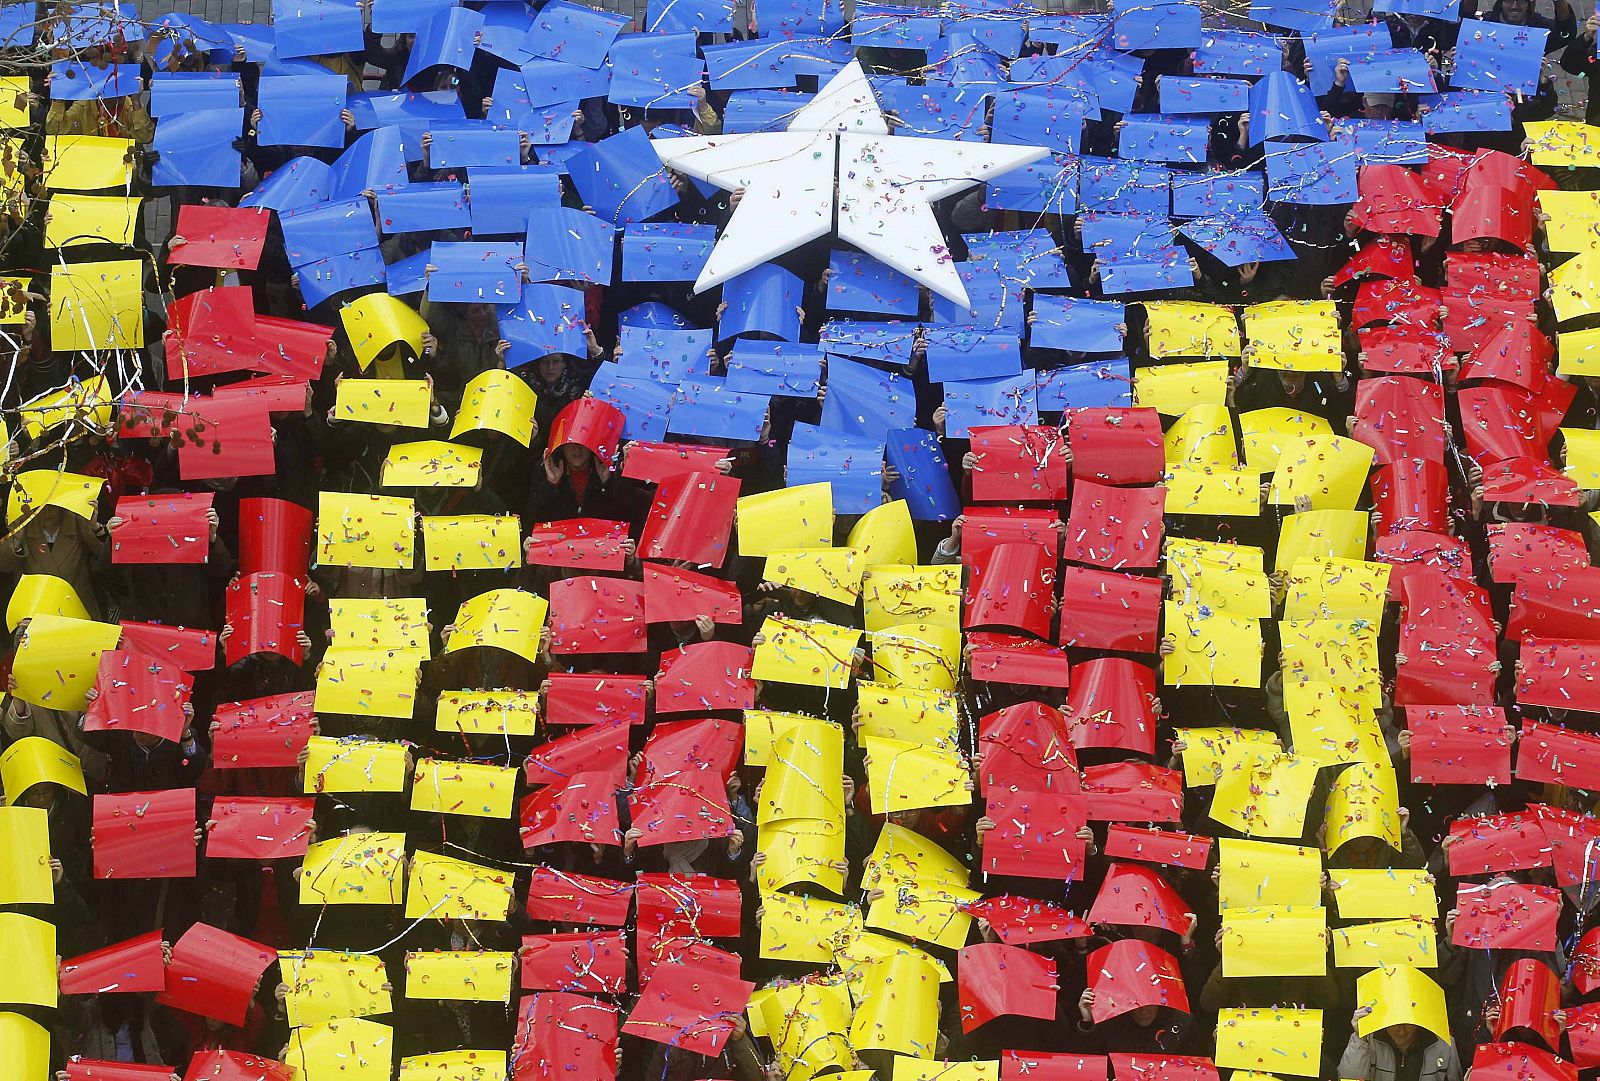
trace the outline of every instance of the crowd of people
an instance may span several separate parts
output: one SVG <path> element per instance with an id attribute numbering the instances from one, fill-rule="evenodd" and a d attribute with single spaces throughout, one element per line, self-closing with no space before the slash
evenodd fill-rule
<path id="1" fill-rule="evenodd" d="M 18 1081 L 802 1080 L 1336 1078 L 1390 1081 L 1600 1077 L 1599 851 L 1600 575 L 1600 193 L 1589 123 L 1559 117 L 1554 67 L 1594 80 L 1597 24 L 1567 3 L 1393 4 L 1388 14 L 1261 3 L 1244 13 L 1167 0 L 1066 15 L 988 4 L 926 8 L 653 0 L 641 22 L 568 3 L 283 0 L 270 26 L 138 17 L 113 5 L 11 3 L 0 14 L 0 346 L 4 346 L 6 651 L 0 749 L 0 1075 Z M 934 203 L 965 302 L 823 235 L 706 291 L 694 283 L 732 216 L 758 231 L 782 195 L 662 169 L 655 142 L 773 130 L 859 63 L 895 136 L 1044 146 L 1047 158 Z"/>

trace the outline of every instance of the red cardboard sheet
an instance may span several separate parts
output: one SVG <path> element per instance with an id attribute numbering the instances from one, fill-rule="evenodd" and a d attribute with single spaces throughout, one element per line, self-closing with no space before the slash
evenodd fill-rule
<path id="1" fill-rule="evenodd" d="M 217 705 L 214 718 L 212 763 L 217 768 L 285 768 L 297 766 L 299 754 L 313 733 L 313 691 L 303 691 Z"/>
<path id="2" fill-rule="evenodd" d="M 315 798 L 275 797 L 218 797 L 213 803 L 208 824 L 206 855 L 210 858 L 232 858 L 264 861 L 304 856 L 310 844 L 311 821 L 315 807 Z"/>
<path id="3" fill-rule="evenodd" d="M 98 879 L 157 878 L 193 878 L 196 873 L 196 791 L 190 788 L 93 796 L 93 849 L 94 877 Z"/>
<path id="4" fill-rule="evenodd" d="M 160 563 L 189 564 L 206 562 L 210 543 L 207 513 L 212 508 L 213 492 L 198 493 L 178 493 L 156 496 L 126 496 L 118 500 L 113 515 L 122 520 L 111 536 L 111 556 L 113 564 L 143 564 Z"/>

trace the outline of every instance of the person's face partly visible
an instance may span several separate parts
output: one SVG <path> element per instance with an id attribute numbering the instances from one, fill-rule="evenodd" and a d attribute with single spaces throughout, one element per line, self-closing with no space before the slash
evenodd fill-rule
<path id="1" fill-rule="evenodd" d="M 553 384 L 562 378 L 565 372 L 566 362 L 564 358 L 557 356 L 548 356 L 540 359 L 537 363 L 537 373 L 541 381 L 547 384 Z"/>
<path id="2" fill-rule="evenodd" d="M 588 468 L 592 459 L 592 452 L 587 448 L 575 443 L 569 443 L 562 446 L 562 451 L 566 465 L 569 471 L 576 471 Z"/>
<path id="3" fill-rule="evenodd" d="M 1527 23 L 1531 8 L 1531 4 L 1526 0 L 1501 0 L 1501 9 L 1507 23 L 1515 25 L 1523 25 Z"/>
<path id="4" fill-rule="evenodd" d="M 1389 1027 L 1388 1031 L 1391 1041 L 1402 1050 L 1408 1049 L 1415 1041 L 1417 1033 L 1416 1026 L 1409 1024 L 1398 1024 Z"/>
<path id="5" fill-rule="evenodd" d="M 1131 1017 L 1134 1024 L 1140 1027 L 1149 1027 L 1156 1021 L 1160 1006 L 1146 1005 L 1131 1011 Z"/>

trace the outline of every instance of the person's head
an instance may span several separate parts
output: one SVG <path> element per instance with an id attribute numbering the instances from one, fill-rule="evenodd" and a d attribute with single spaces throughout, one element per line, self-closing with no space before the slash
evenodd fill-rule
<path id="1" fill-rule="evenodd" d="M 1403 1051 L 1409 1050 L 1417 1041 L 1420 1031 L 1416 1025 L 1402 1023 L 1386 1027 L 1385 1032 L 1390 1041 L 1398 1048 Z"/>
<path id="2" fill-rule="evenodd" d="M 1508 24 L 1517 25 L 1527 25 L 1532 9 L 1531 0 L 1499 0 L 1500 13 L 1503 21 Z"/>
<path id="3" fill-rule="evenodd" d="M 565 375 L 567 368 L 567 358 L 562 354 L 550 354 L 540 358 L 536 363 L 536 372 L 540 381 L 547 385 L 552 385 L 560 381 Z"/>
<path id="4" fill-rule="evenodd" d="M 62 508 L 53 504 L 47 504 L 39 510 L 38 519 L 41 527 L 50 531 L 55 531 L 61 528 L 65 521 L 66 513 Z"/>
<path id="5" fill-rule="evenodd" d="M 590 449 L 580 444 L 570 442 L 562 445 L 559 450 L 569 473 L 580 471 L 590 468 L 594 457 Z"/>
<path id="6" fill-rule="evenodd" d="M 37 783 L 25 790 L 17 802 L 28 807 L 47 810 L 54 804 L 56 785 L 49 783 Z"/>
<path id="7" fill-rule="evenodd" d="M 1284 392 L 1291 397 L 1297 396 L 1303 391 L 1305 383 L 1305 374 L 1300 372 L 1280 371 L 1279 375 Z"/>
<path id="8" fill-rule="evenodd" d="M 1130 1011 L 1129 1016 L 1133 1024 L 1141 1028 L 1147 1028 L 1154 1025 L 1159 1017 L 1160 1005 L 1145 1005 Z"/>
<path id="9" fill-rule="evenodd" d="M 493 306 L 487 303 L 473 302 L 465 305 L 465 316 L 469 326 L 476 330 L 486 327 L 494 321 L 495 313 Z"/>
<path id="10" fill-rule="evenodd" d="M 1486 237 L 1474 237 L 1463 242 L 1459 245 L 1462 251 L 1469 253 L 1487 253 L 1493 251 L 1493 239 Z"/>

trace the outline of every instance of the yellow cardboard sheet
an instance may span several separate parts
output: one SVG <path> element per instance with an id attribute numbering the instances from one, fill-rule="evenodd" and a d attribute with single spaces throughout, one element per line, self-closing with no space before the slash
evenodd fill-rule
<path id="1" fill-rule="evenodd" d="M 392 1009 L 391 992 L 383 988 L 388 979 L 383 959 L 376 955 L 328 949 L 278 951 L 281 979 L 289 988 L 285 1001 L 288 1024 L 293 1028 L 317 1024 L 341 1018 L 361 1017 L 387 1013 Z"/>
<path id="2" fill-rule="evenodd" d="M 776 548 L 767 554 L 763 579 L 826 599 L 853 605 L 860 595 L 862 579 L 866 569 L 866 554 L 858 548 L 819 547 L 815 548 Z"/>
<path id="3" fill-rule="evenodd" d="M 116 648 L 123 629 L 118 625 L 41 613 L 29 622 L 14 657 L 12 669 L 16 696 L 24 702 L 61 711 L 81 711 L 87 708 L 87 692 L 94 686 L 101 652 Z"/>
<path id="4" fill-rule="evenodd" d="M 1306 557 L 1295 562 L 1288 573 L 1283 618 L 1293 620 L 1328 618 L 1380 622 L 1387 602 L 1387 591 L 1392 567 L 1386 563 L 1326 557 Z"/>
<path id="5" fill-rule="evenodd" d="M 45 248 L 61 248 L 90 244 L 107 243 L 123 247 L 132 247 L 142 198 L 115 196 L 96 196 L 56 193 L 51 197 L 45 219 Z"/>
<path id="6" fill-rule="evenodd" d="M 890 686 L 923 691 L 953 691 L 959 678 L 962 654 L 961 634 L 953 628 L 928 624 L 904 624 L 868 634 L 874 677 L 877 682 Z"/>
<path id="7" fill-rule="evenodd" d="M 862 888 L 865 892 L 882 886 L 888 892 L 898 885 L 916 882 L 940 883 L 963 888 L 969 884 L 969 873 L 962 861 L 914 831 L 891 821 L 884 824 L 874 848 L 863 867 Z"/>
<path id="8" fill-rule="evenodd" d="M 1172 578 L 1172 600 L 1190 610 L 1202 605 L 1236 618 L 1258 619 L 1271 617 L 1274 604 L 1270 579 L 1259 567 L 1228 558 L 1218 558 L 1209 551 L 1200 551 L 1174 559 L 1170 551 L 1166 561 L 1167 572 Z M 1260 549 L 1250 549 L 1259 554 Z"/>
<path id="9" fill-rule="evenodd" d="M 0 77 L 0 128 L 9 129 L 28 128 L 31 124 L 31 111 L 28 96 L 31 92 L 31 81 L 27 75 Z"/>
<path id="10" fill-rule="evenodd" d="M 850 1043 L 857 1051 L 879 1049 L 915 1056 L 932 1056 L 935 1052 L 938 1030 L 940 980 L 938 970 L 926 960 L 914 954 L 896 954 L 865 967 L 862 983 L 850 1029 Z"/>
<path id="11" fill-rule="evenodd" d="M 1563 376 L 1600 376 L 1600 328 L 1580 330 L 1571 330 L 1560 333 L 1557 339 L 1558 353 L 1557 374 Z"/>
<path id="12" fill-rule="evenodd" d="M 954 887 L 919 882 L 886 894 L 870 904 L 865 926 L 893 933 L 913 941 L 929 942 L 954 950 L 961 948 L 967 938 L 972 918 L 963 907 L 982 899 L 982 892 Z"/>
<path id="13" fill-rule="evenodd" d="M 418 312 L 398 298 L 386 293 L 380 292 L 365 295 L 343 306 L 340 312 L 341 320 L 361 370 L 365 371 L 384 350 L 398 343 L 407 343 L 413 355 L 420 356 L 423 348 L 422 336 L 429 331 L 428 325 Z"/>
<path id="14" fill-rule="evenodd" d="M 1189 566 L 1216 565 L 1229 570 L 1246 571 L 1264 575 L 1265 554 L 1262 548 L 1243 544 L 1228 544 L 1177 537 L 1169 535 L 1164 539 L 1163 554 L 1165 573 L 1172 575 L 1184 573 L 1181 568 Z"/>
<path id="15" fill-rule="evenodd" d="M 767 892 L 761 896 L 762 917 L 760 925 L 760 957 L 787 962 L 809 962 L 832 964 L 834 955 L 833 942 L 839 938 L 852 938 L 862 930 L 862 914 L 858 907 L 819 898 Z"/>
<path id="16" fill-rule="evenodd" d="M 1186 411 L 1167 431 L 1163 440 L 1165 461 L 1169 470 L 1180 467 L 1198 470 L 1233 469 L 1239 462 L 1232 415 L 1225 406 L 1205 405 Z"/>
<path id="17" fill-rule="evenodd" d="M 1325 847 L 1330 854 L 1337 852 L 1348 841 L 1363 837 L 1376 837 L 1398 852 L 1402 849 L 1402 826 L 1399 814 L 1398 788 L 1394 768 L 1388 763 L 1359 762 L 1346 768 L 1334 778 L 1328 794 L 1325 823 L 1326 829 Z"/>
<path id="18" fill-rule="evenodd" d="M 929 624 L 959 630 L 961 625 L 961 567 L 952 565 L 926 566 L 898 565 L 873 565 L 864 578 L 862 599 L 865 630 L 877 632 L 902 624 Z"/>
<path id="19" fill-rule="evenodd" d="M 427 428 L 432 402 L 432 388 L 428 381 L 419 379 L 405 379 L 346 378 L 338 381 L 333 416 L 337 421 L 409 428 Z"/>
<path id="20" fill-rule="evenodd" d="M 413 774 L 410 805 L 412 810 L 493 819 L 509 819 L 512 815 L 518 769 L 487 764 L 433 759 L 420 759 Z"/>
<path id="21" fill-rule="evenodd" d="M 454 630 L 444 648 L 445 654 L 476 646 L 490 646 L 507 650 L 533 663 L 537 663 L 540 638 L 548 611 L 548 602 L 543 598 L 515 588 L 502 588 L 484 592 L 461 603 L 454 620 Z"/>
<path id="22" fill-rule="evenodd" d="M 1360 498 L 1375 458 L 1373 448 L 1347 437 L 1317 435 L 1290 441 L 1283 449 L 1271 486 L 1269 501 L 1281 505 L 1292 505 L 1302 496 L 1309 498 L 1312 510 L 1351 510 Z"/>
<path id="23" fill-rule="evenodd" d="M 459 1050 L 446 1052 L 405 1057 L 400 1060 L 399 1081 L 506 1081 L 507 1052 L 503 1050 Z"/>
<path id="24" fill-rule="evenodd" d="M 513 900 L 514 873 L 426 851 L 417 851 L 412 858 L 407 889 L 406 918 L 506 920 Z"/>
<path id="25" fill-rule="evenodd" d="M 1378 625 L 1352 621 L 1315 619 L 1311 620 L 1282 620 L 1279 625 L 1284 681 L 1313 680 L 1330 684 L 1356 717 L 1373 715 L 1382 705 L 1382 675 L 1378 660 Z"/>
<path id="26" fill-rule="evenodd" d="M 1319 1009 L 1277 1009 L 1223 1008 L 1218 1012 L 1215 1062 L 1218 1067 L 1239 1070 L 1266 1071 L 1300 1077 L 1318 1077 L 1320 1073 L 1321 1046 L 1323 1035 L 1323 1011 Z"/>
<path id="27" fill-rule="evenodd" d="M 970 780 L 967 764 L 955 752 L 893 739 L 865 737 L 860 742 L 867 761 L 871 808 L 877 814 L 928 807 L 964 806 L 972 803 L 972 794 L 966 787 Z"/>
<path id="28" fill-rule="evenodd" d="M 87 790 L 80 761 L 75 755 L 45 737 L 29 736 L 16 741 L 0 753 L 0 783 L 7 805 L 15 805 L 25 792 L 35 784 L 53 783 L 85 795 Z"/>
<path id="29" fill-rule="evenodd" d="M 7 520 L 12 524 L 43 506 L 52 505 L 91 522 L 95 520 L 99 495 L 104 483 L 104 479 L 53 469 L 35 469 L 14 475 L 8 503 Z"/>
<path id="30" fill-rule="evenodd" d="M 786 819 L 759 825 L 757 831 L 757 849 L 768 857 L 757 870 L 756 885 L 762 893 L 771 893 L 796 883 L 811 883 L 837 895 L 843 895 L 846 867 L 844 831 L 829 822 L 816 819 Z"/>
<path id="31" fill-rule="evenodd" d="M 416 654 L 392 654 L 378 650 L 352 650 L 327 651 L 318 667 L 314 706 L 316 713 L 406 719 L 413 717 L 420 682 L 422 657 Z"/>
<path id="32" fill-rule="evenodd" d="M 1261 511 L 1260 474 L 1254 470 L 1221 468 L 1210 470 L 1178 468 L 1169 471 L 1164 477 L 1165 497 L 1165 513 L 1244 517 L 1257 517 Z"/>
<path id="33" fill-rule="evenodd" d="M 440 731 L 474 735 L 521 736 L 534 735 L 541 706 L 537 692 L 508 690 L 493 691 L 455 690 L 440 693 L 437 702 L 435 729 Z"/>
<path id="34" fill-rule="evenodd" d="M 425 571 L 511 570 L 521 564 L 520 519 L 515 515 L 462 515 L 458 516 L 423 516 L 421 520 Z"/>
<path id="35" fill-rule="evenodd" d="M 1449 1040 L 1451 1033 L 1443 990 L 1425 974 L 1410 966 L 1396 964 L 1373 970 L 1359 977 L 1356 984 L 1357 1008 L 1368 1007 L 1371 1011 L 1358 1021 L 1357 1035 L 1365 1037 L 1379 1030 L 1403 1023 L 1417 1025 L 1443 1040 Z"/>
<path id="36" fill-rule="evenodd" d="M 1271 370 L 1306 372 L 1339 372 L 1343 366 L 1342 340 L 1335 303 L 1330 300 L 1284 300 L 1245 307 L 1244 314 L 1248 362 L 1252 367 Z"/>
<path id="37" fill-rule="evenodd" d="M 1324 765 L 1339 765 L 1370 758 L 1375 750 L 1386 755 L 1380 731 L 1376 749 L 1370 745 L 1352 713 L 1346 709 L 1335 688 L 1326 682 L 1285 677 L 1282 684 L 1284 707 L 1290 721 L 1293 751 Z"/>
<path id="38" fill-rule="evenodd" d="M 1585 429 L 1561 427 L 1560 431 L 1563 437 L 1565 446 L 1565 473 L 1579 488 L 1589 491 L 1600 489 L 1600 431 Z"/>
<path id="39" fill-rule="evenodd" d="M 1176 739 L 1184 743 L 1182 762 L 1186 787 L 1213 785 L 1226 766 L 1240 762 L 1239 748 L 1248 749 L 1251 763 L 1265 763 L 1275 758 L 1282 750 L 1278 734 L 1264 729 L 1210 728 L 1179 728 L 1175 730 Z"/>
<path id="40" fill-rule="evenodd" d="M 19 325 L 25 323 L 29 303 L 28 294 L 32 292 L 32 278 L 27 276 L 7 275 L 0 275 L 0 326 Z M 0 184 L 1 192 L 4 184 Z"/>
<path id="41" fill-rule="evenodd" d="M 54 903 L 54 894 L 47 809 L 22 806 L 0 807 L 0 860 L 0 905 L 48 905 Z"/>
<path id="42" fill-rule="evenodd" d="M 1307 906 L 1263 906 L 1255 908 L 1229 909 L 1222 913 L 1222 966 L 1224 978 L 1263 976 L 1323 976 L 1327 968 L 1326 915 L 1324 908 Z"/>
<path id="43" fill-rule="evenodd" d="M 68 422 L 103 433 L 110 432 L 116 398 L 105 375 L 98 375 L 86 380 L 73 382 L 67 386 L 37 396 L 19 407 L 18 412 L 30 437 L 37 440 L 45 433 Z M 66 478 L 77 474 L 59 473 Z"/>
<path id="44" fill-rule="evenodd" d="M 388 488 L 414 487 L 419 488 L 474 488 L 480 483 L 483 453 L 482 449 L 436 440 L 422 440 L 391 446 L 382 467 L 382 486 Z"/>
<path id="45" fill-rule="evenodd" d="M 409 497 L 352 494 L 324 491 L 319 494 L 316 562 L 321 565 L 406 570 L 411 569 L 415 560 L 415 502 Z"/>
<path id="46" fill-rule="evenodd" d="M 1133 374 L 1133 400 L 1135 406 L 1154 408 L 1164 416 L 1180 416 L 1196 406 L 1226 406 L 1229 366 L 1226 361 L 1200 361 L 1186 363 L 1172 362 L 1141 368 Z"/>
<path id="47" fill-rule="evenodd" d="M 50 615 L 85 620 L 89 618 L 87 611 L 70 584 L 62 579 L 46 574 L 24 574 L 19 577 L 6 606 L 6 627 L 13 632 L 21 621 L 43 615 Z"/>
<path id="48" fill-rule="evenodd" d="M 741 556 L 766 556 L 773 552 L 798 547 L 827 547 L 832 544 L 834 517 L 831 483 L 820 482 L 741 497 L 737 500 L 738 549 Z"/>
<path id="49" fill-rule="evenodd" d="M 1582 121 L 1563 120 L 1529 121 L 1524 126 L 1526 140 L 1531 144 L 1529 161 L 1536 166 L 1594 167 L 1600 166 L 1600 130 Z"/>
<path id="50" fill-rule="evenodd" d="M 1551 253 L 1576 253 L 1600 246 L 1600 191 L 1567 191 L 1553 189 L 1536 193 L 1539 207 L 1550 219 L 1545 225 L 1545 237 Z"/>
<path id="51" fill-rule="evenodd" d="M 752 1034 L 766 1035 L 771 1041 L 787 1081 L 807 1081 L 823 1068 L 852 1066 L 856 1059 L 849 1043 L 852 1004 L 845 980 L 835 977 L 828 981 L 808 982 L 760 989 L 753 995 L 748 1012 Z M 829 1074 L 830 1081 L 870 1081 L 870 1070 Z"/>
<path id="52" fill-rule="evenodd" d="M 1562 322 L 1600 310 L 1600 248 L 1579 252 L 1575 257 L 1552 270 L 1549 275 L 1551 302 L 1558 320 Z"/>
<path id="53" fill-rule="evenodd" d="M 757 801 L 757 822 L 762 825 L 787 820 L 805 820 L 817 826 L 840 832 L 844 829 L 843 767 L 844 747 L 843 728 L 830 722 L 806 720 L 787 729 L 777 740 L 773 749 L 773 758 Z"/>
<path id="54" fill-rule="evenodd" d="M 103 351 L 139 349 L 145 345 L 143 276 L 144 263 L 138 259 L 75 263 L 52 266 L 50 299 L 52 347 L 58 352 L 79 351 L 95 353 Z"/>
<path id="55" fill-rule="evenodd" d="M 1328 421 L 1319 415 L 1280 407 L 1269 407 L 1240 414 L 1239 421 L 1245 460 L 1250 468 L 1266 473 L 1276 470 L 1283 448 L 1298 439 L 1321 434 L 1333 435 L 1332 428 Z"/>
<path id="56" fill-rule="evenodd" d="M 0 1066 L 8 1078 L 17 1081 L 50 1081 L 53 1076 L 50 1071 L 51 1039 L 49 1030 L 27 1016 L 10 1012 L 0 1012 Z"/>
<path id="57" fill-rule="evenodd" d="M 1289 514 L 1283 518 L 1276 553 L 1274 571 L 1280 573 L 1289 571 L 1298 560 L 1310 556 L 1336 557 L 1360 561 L 1365 556 L 1369 519 L 1367 513 L 1356 510 L 1314 510 Z"/>
<path id="58" fill-rule="evenodd" d="M 1189 357 L 1238 357 L 1242 351 L 1238 320 L 1232 308 L 1221 305 L 1182 301 L 1158 301 L 1144 304 L 1148 320 L 1149 353 L 1155 360 L 1172 356 Z"/>
<path id="59" fill-rule="evenodd" d="M 45 186 L 51 190 L 92 191 L 109 188 L 126 189 L 132 181 L 132 155 L 134 144 L 132 140 L 82 135 L 45 135 L 42 162 Z M 56 339 L 55 348 L 66 348 Z"/>
<path id="60" fill-rule="evenodd" d="M 392 1026 L 355 1017 L 345 1017 L 292 1030 L 286 1062 L 297 1070 L 296 1081 L 389 1081 L 393 1071 L 394 1039 Z"/>
<path id="61" fill-rule="evenodd" d="M 883 564 L 904 565 L 914 564 L 917 557 L 917 545 L 907 502 L 902 499 L 882 504 L 863 514 L 852 528 L 847 539 L 847 547 L 858 549 L 864 553 L 865 566 L 869 568 Z"/>
<path id="62" fill-rule="evenodd" d="M 748 709 L 743 712 L 743 722 L 745 727 L 744 764 L 766 767 L 774 763 L 774 748 L 779 738 L 785 733 L 798 725 L 812 723 L 832 723 L 807 714 L 761 709 Z"/>
<path id="63" fill-rule="evenodd" d="M 529 447 L 534 435 L 537 395 L 524 379 L 502 369 L 487 369 L 472 378 L 465 387 L 460 408 L 455 418 L 450 435 L 453 440 L 471 431 L 494 431 L 505 435 L 525 447 Z"/>
<path id="64" fill-rule="evenodd" d="M 864 978 L 869 967 L 887 958 L 899 956 L 913 956 L 931 965 L 937 972 L 941 983 L 953 983 L 953 977 L 948 966 L 933 955 L 890 936 L 866 930 L 859 937 L 839 946 L 836 952 L 837 962 L 853 990 L 859 994 L 864 985 Z"/>
<path id="65" fill-rule="evenodd" d="M 1321 904 L 1322 853 L 1317 849 L 1296 845 L 1240 839 L 1220 838 L 1219 843 L 1219 903 L 1223 909 L 1283 905 L 1314 906 Z"/>
<path id="66" fill-rule="evenodd" d="M 838 689 L 847 688 L 853 677 L 854 651 L 859 645 L 862 633 L 858 628 L 842 627 L 822 621 L 799 621 L 780 616 L 768 616 L 759 633 L 765 640 L 756 647 L 751 675 L 754 679 L 779 683 Z"/>
<path id="67" fill-rule="evenodd" d="M 1438 917 L 1439 902 L 1433 877 L 1425 870 L 1401 868 L 1350 868 L 1330 870 L 1329 875 L 1334 887 L 1333 896 L 1341 919 L 1389 919 L 1419 917 L 1431 920 Z"/>
<path id="68" fill-rule="evenodd" d="M 358 832 L 314 843 L 309 847 L 299 880 L 299 903 L 303 905 L 350 904 L 395 906 L 400 903 L 404 888 L 405 838 L 404 833 Z"/>
<path id="69" fill-rule="evenodd" d="M 1256 688 L 1261 686 L 1261 662 L 1263 647 L 1259 620 L 1206 611 L 1198 606 L 1190 607 L 1169 600 L 1164 602 L 1164 631 L 1175 639 L 1175 651 L 1163 658 L 1163 682 L 1170 686 L 1230 686 Z"/>
<path id="70" fill-rule="evenodd" d="M 509 1002 L 516 954 L 509 952 L 478 951 L 408 952 L 405 957 L 406 979 L 406 997 L 411 1000 L 433 1000 Z"/>
<path id="71" fill-rule="evenodd" d="M 1284 754 L 1260 766 L 1248 760 L 1226 765 L 1217 782 L 1210 812 L 1211 818 L 1248 836 L 1293 839 L 1303 836 L 1309 802 L 1321 764 L 1308 757 Z"/>
<path id="72" fill-rule="evenodd" d="M 885 737 L 915 744 L 940 747 L 953 751 L 959 748 L 957 737 L 960 723 L 959 699 L 952 691 L 921 691 L 862 681 L 858 688 L 857 711 L 858 737 Z"/>
<path id="73" fill-rule="evenodd" d="M 998 1060 L 990 1061 L 969 1061 L 955 1062 L 898 1057 L 894 1060 L 893 1081 L 999 1081 L 1001 1064 Z"/>
<path id="74" fill-rule="evenodd" d="M 0 967 L 0 1000 L 9 1005 L 29 1005 L 54 1009 L 58 1001 L 56 931 L 52 923 L 24 914 L 0 911 L 0 955 L 5 957 L 7 963 Z"/>
<path id="75" fill-rule="evenodd" d="M 1332 930 L 1335 967 L 1365 969 L 1397 964 L 1429 969 L 1436 968 L 1439 960 L 1436 945 L 1437 930 L 1433 918 L 1402 918 L 1346 926 Z"/>
<path id="76" fill-rule="evenodd" d="M 304 771 L 303 791 L 308 794 L 323 792 L 402 792 L 410 774 L 406 745 L 396 742 L 383 742 L 365 739 L 312 736 L 308 742 L 308 756 Z"/>
<path id="77" fill-rule="evenodd" d="M 426 600 L 422 598 L 332 599 L 329 603 L 332 637 L 329 648 L 418 654 L 425 659 L 431 656 Z"/>

